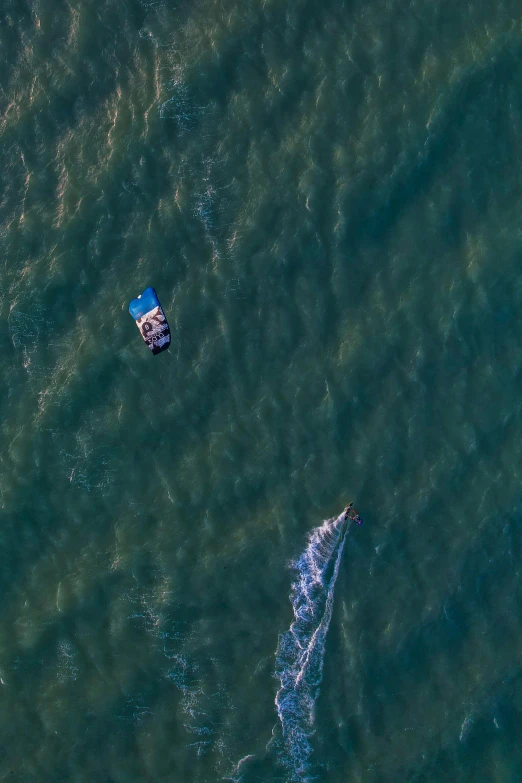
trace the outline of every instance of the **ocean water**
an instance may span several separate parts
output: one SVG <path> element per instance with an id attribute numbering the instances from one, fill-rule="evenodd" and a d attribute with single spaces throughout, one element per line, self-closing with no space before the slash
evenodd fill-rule
<path id="1" fill-rule="evenodd" d="M 0 588 L 0 779 L 24 783 L 288 783 L 520 782 L 522 775 L 522 594 L 520 581 L 522 541 L 522 230 L 522 9 L 516 1 L 449 3 L 442 0 L 175 0 L 100 0 L 4 0 L 0 13 L 0 408 Z M 171 350 L 153 358 L 127 312 L 128 302 L 151 284 L 157 291 L 173 330 Z M 347 529 L 338 516 L 351 499 L 366 522 Z"/>

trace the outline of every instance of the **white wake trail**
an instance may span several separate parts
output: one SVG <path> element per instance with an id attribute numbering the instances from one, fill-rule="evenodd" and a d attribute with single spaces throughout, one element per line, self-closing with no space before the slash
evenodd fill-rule
<path id="1" fill-rule="evenodd" d="M 281 726 L 272 741 L 293 783 L 305 783 L 311 780 L 309 762 L 312 749 L 310 739 L 314 731 L 315 705 L 322 679 L 323 662 L 326 637 L 332 615 L 334 590 L 345 540 L 346 523 L 344 511 L 339 517 L 328 520 L 310 534 L 307 547 L 303 553 L 292 565 L 298 574 L 292 585 L 290 597 L 294 613 L 294 619 L 288 631 L 281 635 L 276 653 L 276 664 L 275 673 L 281 684 L 275 699 L 276 707 Z"/>

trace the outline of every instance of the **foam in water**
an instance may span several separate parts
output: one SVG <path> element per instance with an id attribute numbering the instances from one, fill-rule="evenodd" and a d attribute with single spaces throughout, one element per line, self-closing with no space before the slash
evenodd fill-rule
<path id="1" fill-rule="evenodd" d="M 278 754 L 288 770 L 290 781 L 311 781 L 309 763 L 311 752 L 310 736 L 314 733 L 315 704 L 322 678 L 323 662 L 326 637 L 332 614 L 334 590 L 345 540 L 345 513 L 328 520 L 310 534 L 308 544 L 304 552 L 292 565 L 298 574 L 292 585 L 290 598 L 294 613 L 294 619 L 288 631 L 281 635 L 276 653 L 276 666 L 275 673 L 281 684 L 276 696 L 275 702 L 280 722 L 280 730 L 274 733 L 273 741 Z"/>

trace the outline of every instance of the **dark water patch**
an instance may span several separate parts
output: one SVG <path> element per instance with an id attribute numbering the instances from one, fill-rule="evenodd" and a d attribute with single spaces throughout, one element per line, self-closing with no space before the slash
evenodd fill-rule
<path id="1" fill-rule="evenodd" d="M 489 62 L 469 71 L 457 80 L 446 100 L 446 106 L 430 124 L 428 137 L 410 154 L 406 153 L 397 163 L 390 178 L 382 173 L 370 178 L 355 197 L 348 201 L 345 208 L 350 218 L 346 232 L 350 246 L 359 237 L 364 241 L 381 241 L 409 205 L 429 188 L 440 174 L 441 164 L 448 165 L 461 141 L 462 133 L 468 132 L 468 122 L 475 106 L 480 107 L 479 116 L 474 115 L 474 122 L 470 123 L 469 132 L 473 134 L 473 150 L 481 150 L 481 145 L 476 143 L 478 128 L 497 139 L 499 130 L 508 131 L 499 108 L 504 105 L 501 92 L 512 83 L 516 83 L 521 57 L 521 52 L 515 39 L 510 39 L 499 46 Z M 472 190 L 478 194 L 477 207 L 481 213 L 487 208 L 489 202 L 482 197 L 483 189 Z M 473 169 L 473 175 L 483 176 L 487 180 L 487 170 L 482 166 L 479 170 Z M 497 125 L 490 126 L 492 103 L 494 119 L 497 106 Z M 485 163 L 491 149 L 488 144 L 480 160 Z M 485 114 L 483 106 L 479 101 L 485 101 L 488 110 Z M 377 184 L 384 179 L 384 189 Z M 498 176 L 498 165 L 493 169 Z"/>

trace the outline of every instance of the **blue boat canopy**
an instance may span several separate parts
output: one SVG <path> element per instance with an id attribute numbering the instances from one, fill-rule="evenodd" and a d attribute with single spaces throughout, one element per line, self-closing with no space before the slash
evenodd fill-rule
<path id="1" fill-rule="evenodd" d="M 149 287 L 136 299 L 131 301 L 129 307 L 129 311 L 140 331 L 145 342 L 154 355 L 158 354 L 169 347 L 171 340 L 171 335 L 169 326 L 162 307 L 154 289 L 155 288 Z"/>

